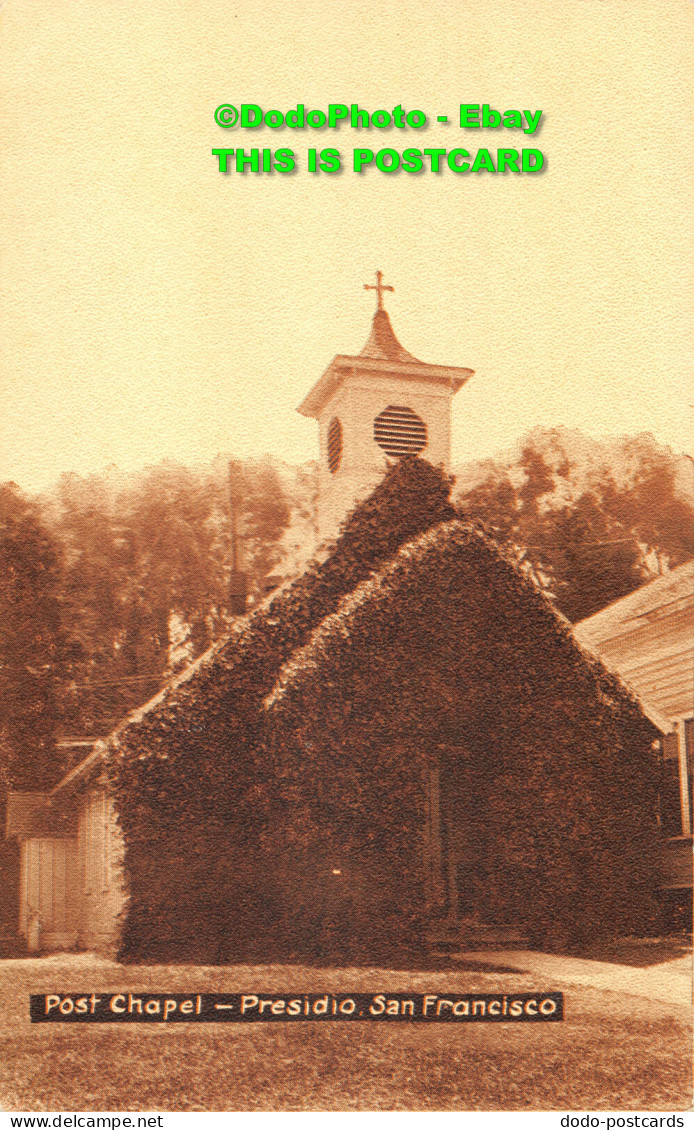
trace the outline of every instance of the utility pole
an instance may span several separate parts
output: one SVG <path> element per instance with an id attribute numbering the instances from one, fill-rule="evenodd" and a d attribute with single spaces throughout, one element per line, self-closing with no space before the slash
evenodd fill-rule
<path id="1" fill-rule="evenodd" d="M 237 523 L 238 519 L 238 506 L 234 495 L 233 480 L 233 463 L 230 459 L 228 466 L 228 486 L 231 544 L 231 565 L 229 591 L 229 610 L 233 616 L 245 615 L 247 603 L 247 576 L 240 568 L 239 539 Z"/>

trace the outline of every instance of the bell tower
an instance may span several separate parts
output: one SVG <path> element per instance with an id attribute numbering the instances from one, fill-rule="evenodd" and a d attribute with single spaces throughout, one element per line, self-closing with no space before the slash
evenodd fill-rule
<path id="1" fill-rule="evenodd" d="M 395 289 L 382 283 L 382 272 L 377 271 L 375 286 L 365 284 L 365 289 L 376 291 L 377 305 L 368 339 L 358 355 L 336 355 L 297 409 L 303 415 L 319 421 L 320 463 L 317 524 L 320 542 L 335 537 L 345 516 L 378 485 L 390 462 L 408 453 L 420 455 L 433 465 L 450 469 L 451 399 L 474 373 L 471 369 L 428 364 L 417 359 L 400 346 L 383 303 L 383 294 Z"/>

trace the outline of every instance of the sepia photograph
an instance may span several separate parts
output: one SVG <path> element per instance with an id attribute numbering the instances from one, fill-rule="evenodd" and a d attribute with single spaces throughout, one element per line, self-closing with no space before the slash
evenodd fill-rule
<path id="1" fill-rule="evenodd" d="M 584 1113 L 653 1112 L 652 1126 L 682 1127 L 692 1104 L 692 841 L 694 758 L 694 462 L 691 439 L 694 319 L 692 71 L 694 30 L 690 0 L 391 0 L 187 0 L 5 0 L 0 5 L 0 385 L 0 1110 L 10 1126 L 165 1126 L 169 1116 L 245 1112 L 495 1112 L 512 1122 L 534 1111 L 573 1128 Z"/>

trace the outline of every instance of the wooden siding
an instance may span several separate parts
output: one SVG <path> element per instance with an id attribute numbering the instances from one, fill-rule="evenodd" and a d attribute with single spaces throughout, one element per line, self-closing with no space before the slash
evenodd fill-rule
<path id="1" fill-rule="evenodd" d="M 81 893 L 81 909 L 79 927 L 79 944 L 82 948 L 111 953 L 117 947 L 119 918 L 126 896 L 122 870 L 123 845 L 121 832 L 116 822 L 113 802 L 102 788 L 96 788 L 85 793 L 81 801 L 78 825 L 78 852 L 79 882 Z"/>
<path id="2" fill-rule="evenodd" d="M 643 702 L 646 708 L 652 707 L 669 722 L 694 714 L 694 671 L 692 642 L 694 626 L 694 561 L 681 566 L 574 626 L 574 632 L 579 642 L 598 655 L 609 669 L 618 674 Z"/>
<path id="3" fill-rule="evenodd" d="M 694 561 L 690 561 L 574 626 L 574 633 L 580 644 L 594 653 L 636 693 L 645 711 L 662 732 L 663 770 L 660 785 L 662 830 L 677 835 L 666 843 L 662 860 L 662 884 L 664 888 L 692 887 L 692 779 L 694 772 L 692 761 L 692 718 L 694 714 Z"/>
<path id="4" fill-rule="evenodd" d="M 31 945 L 37 944 L 41 950 L 72 948 L 77 939 L 78 903 L 76 846 L 74 840 L 36 837 L 23 840 L 21 850 L 20 911 L 19 931 Z"/>

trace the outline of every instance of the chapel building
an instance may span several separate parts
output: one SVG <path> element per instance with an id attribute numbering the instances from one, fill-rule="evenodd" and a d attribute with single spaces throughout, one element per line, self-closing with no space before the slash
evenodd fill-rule
<path id="1" fill-rule="evenodd" d="M 424 928 L 457 939 L 472 928 L 520 928 L 522 936 L 544 940 L 572 922 L 596 929 L 618 920 L 639 930 L 648 914 L 656 883 L 656 730 L 624 687 L 578 646 L 569 626 L 512 557 L 450 503 L 451 402 L 473 370 L 420 362 L 400 346 L 384 308 L 382 275 L 376 274 L 377 305 L 368 339 L 360 354 L 337 354 L 298 408 L 319 423 L 320 473 L 317 525 L 328 555 L 285 583 L 234 625 L 229 633 L 89 752 L 49 794 L 11 794 L 6 832 L 21 844 L 20 932 L 32 951 L 76 947 L 115 952 L 130 960 L 228 960 L 329 956 L 337 935 L 351 934 L 352 954 L 374 948 L 378 931 L 405 942 Z"/>

